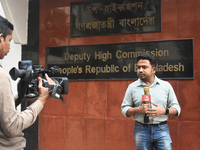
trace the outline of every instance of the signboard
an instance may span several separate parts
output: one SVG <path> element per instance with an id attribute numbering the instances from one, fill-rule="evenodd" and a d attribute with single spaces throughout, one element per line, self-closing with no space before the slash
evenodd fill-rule
<path id="1" fill-rule="evenodd" d="M 100 35 L 123 34 L 133 33 L 156 32 L 161 32 L 161 0 L 104 0 L 97 1 L 90 1 L 72 2 L 70 8 L 71 12 L 70 14 L 71 22 L 70 20 L 71 37 L 75 37 L 94 36 Z"/>
<path id="2" fill-rule="evenodd" d="M 194 75 L 193 56 L 193 39 L 184 39 L 180 40 L 176 40 L 158 41 L 149 42 L 127 43 L 108 44 L 94 45 L 71 46 L 61 47 L 47 47 L 47 69 L 55 65 L 59 66 L 60 70 L 60 74 L 55 76 L 67 77 L 71 80 L 126 80 L 137 79 L 137 73 L 136 60 L 137 56 L 143 53 L 148 53 L 156 57 L 159 63 L 156 66 L 156 75 L 161 78 L 166 79 L 193 79 Z"/>

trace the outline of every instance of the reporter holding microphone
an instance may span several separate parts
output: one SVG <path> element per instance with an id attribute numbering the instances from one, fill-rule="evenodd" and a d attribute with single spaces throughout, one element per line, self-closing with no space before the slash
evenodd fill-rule
<path id="1" fill-rule="evenodd" d="M 181 109 L 172 86 L 166 81 L 164 81 L 156 77 L 155 72 L 156 74 L 156 67 L 157 62 L 155 58 L 151 55 L 147 54 L 142 54 L 137 57 L 137 75 L 139 79 L 129 85 L 126 91 L 121 107 L 122 114 L 126 117 L 130 117 L 132 116 L 135 121 L 134 134 L 135 143 L 138 150 L 151 150 L 155 147 L 155 150 L 171 150 L 172 148 L 171 144 L 172 142 L 170 135 L 169 129 L 167 123 L 168 116 L 180 116 Z M 146 103 L 143 95 L 150 97 L 150 102 Z M 143 92 L 145 92 L 145 88 L 149 89 L 148 90 L 148 94 Z"/>

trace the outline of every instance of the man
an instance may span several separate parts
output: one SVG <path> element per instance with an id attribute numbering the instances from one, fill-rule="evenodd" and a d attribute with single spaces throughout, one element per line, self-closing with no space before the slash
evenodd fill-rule
<path id="1" fill-rule="evenodd" d="M 137 57 L 137 76 L 140 78 L 128 86 L 124 99 L 121 106 L 122 114 L 127 117 L 133 116 L 134 120 L 135 120 L 134 135 L 136 146 L 138 150 L 153 150 L 153 146 L 157 150 L 172 150 L 171 143 L 172 143 L 167 123 L 168 116 L 179 116 L 181 109 L 173 89 L 171 85 L 166 81 L 164 81 L 156 77 L 155 73 L 156 71 L 156 65 L 157 61 L 154 57 L 148 54 L 143 54 Z M 142 95 L 144 95 L 144 87 L 149 87 L 149 93 L 151 96 L 151 100 L 152 104 L 142 104 Z M 144 121 L 144 115 L 147 113 L 150 119 L 149 123 L 145 124 Z"/>
<path id="2" fill-rule="evenodd" d="M 19 113 L 15 108 L 15 102 L 13 96 L 13 94 L 11 88 L 10 80 L 8 76 L 3 69 L 1 65 L 0 66 L 0 120 L 0 150 L 19 150 L 25 147 L 26 143 L 26 141 L 24 137 L 22 131 L 26 128 L 27 128 L 34 123 L 38 115 L 42 109 L 46 101 L 50 96 L 49 94 L 45 94 L 49 91 L 48 88 L 44 88 L 42 85 L 42 80 L 39 76 L 38 80 L 39 82 L 38 86 L 39 92 L 39 96 L 43 96 L 39 98 L 33 103 L 23 111 Z M 6 54 L 9 52 L 10 46 L 10 42 L 12 39 L 13 25 L 6 19 L 1 16 L 0 17 L 0 56 L 2 60 Z M 46 78 L 49 84 L 54 84 L 54 83 L 46 74 Z"/>

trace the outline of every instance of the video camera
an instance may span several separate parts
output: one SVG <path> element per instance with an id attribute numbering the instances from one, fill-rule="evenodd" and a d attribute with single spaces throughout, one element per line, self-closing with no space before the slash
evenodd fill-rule
<path id="1" fill-rule="evenodd" d="M 64 98 L 63 98 L 61 94 L 68 94 L 68 78 L 66 77 L 51 77 L 51 78 L 55 83 L 55 85 L 49 85 L 46 79 L 45 80 L 45 76 L 46 72 L 50 77 L 52 73 L 53 74 L 59 74 L 60 72 L 58 66 L 51 67 L 49 70 L 43 69 L 43 66 L 41 65 L 32 65 L 32 61 L 30 60 L 25 60 L 23 61 L 19 61 L 18 66 L 19 70 L 14 67 L 9 71 L 9 73 L 12 79 L 15 80 L 18 78 L 22 78 L 21 79 L 18 83 L 17 87 L 18 93 L 18 98 L 15 102 L 16 107 L 21 103 L 22 99 L 29 100 L 35 99 L 39 97 L 38 86 L 38 78 L 40 74 L 42 74 L 41 79 L 42 77 L 43 85 L 44 87 L 48 87 L 49 89 L 49 94 L 50 92 L 52 98 L 56 99 L 56 100 L 60 98 L 63 104 L 64 103 L 66 102 Z"/>

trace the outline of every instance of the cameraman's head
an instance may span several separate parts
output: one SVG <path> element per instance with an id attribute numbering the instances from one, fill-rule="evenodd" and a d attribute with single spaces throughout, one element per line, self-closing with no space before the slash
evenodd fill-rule
<path id="1" fill-rule="evenodd" d="M 3 59 L 5 55 L 9 52 L 10 48 L 10 41 L 12 40 L 12 36 L 13 28 L 14 28 L 12 24 L 6 19 L 1 16 L 0 17 L 0 59 Z"/>

